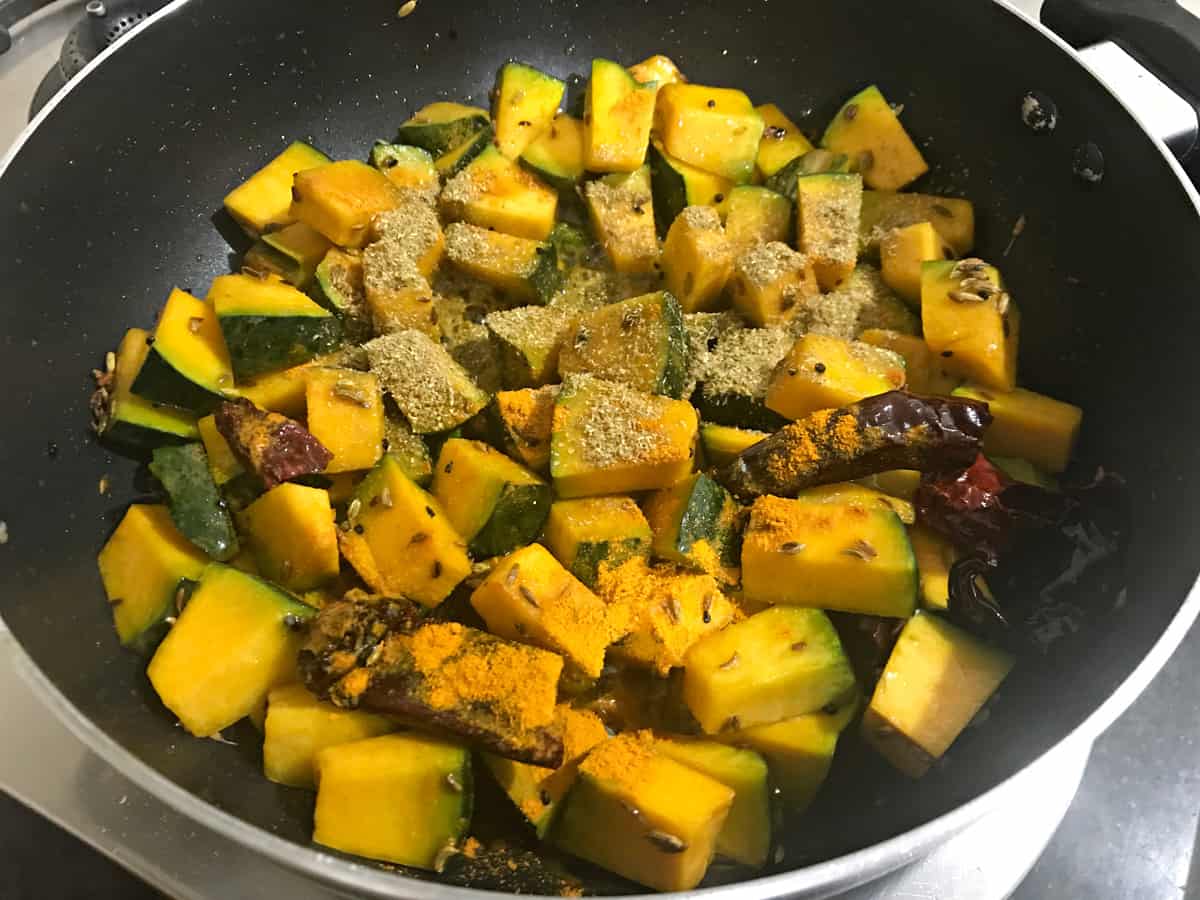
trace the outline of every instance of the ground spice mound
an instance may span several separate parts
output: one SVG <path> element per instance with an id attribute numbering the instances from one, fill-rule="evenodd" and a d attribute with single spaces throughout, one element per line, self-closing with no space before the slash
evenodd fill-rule
<path id="1" fill-rule="evenodd" d="M 703 393 L 708 399 L 725 395 L 737 395 L 759 400 L 765 397 L 774 369 L 795 343 L 795 336 L 784 328 L 745 328 L 728 330 L 719 340 L 716 348 L 710 355 L 704 377 Z"/>
<path id="2" fill-rule="evenodd" d="M 371 369 L 408 419 L 414 430 L 420 433 L 442 431 L 454 427 L 480 410 L 487 402 L 487 395 L 478 388 L 464 369 L 453 360 L 445 349 L 422 332 L 409 330 L 377 337 L 365 345 Z"/>
<path id="3" fill-rule="evenodd" d="M 836 290 L 802 299 L 798 313 L 789 325 L 793 333 L 814 332 L 851 340 L 867 329 L 878 328 L 909 334 L 919 334 L 919 324 L 917 316 L 883 281 L 879 270 L 872 265 L 860 264 Z"/>
<path id="4" fill-rule="evenodd" d="M 595 232 L 603 234 L 606 248 L 611 258 L 635 260 L 653 260 L 659 257 L 659 246 L 655 228 L 653 204 L 648 181 L 633 177 L 620 178 L 615 185 L 602 179 L 587 182 L 584 189 Z"/>
<path id="5" fill-rule="evenodd" d="M 509 310 L 493 312 L 486 316 L 484 323 L 489 331 L 500 344 L 502 361 L 507 371 L 507 380 L 514 384 L 529 377 L 531 373 L 535 375 L 553 374 L 556 368 L 560 345 L 573 320 L 567 312 L 556 308 L 539 306 L 525 306 Z"/>
<path id="6" fill-rule="evenodd" d="M 777 283 L 786 276 L 804 272 L 809 265 L 806 256 L 778 241 L 757 245 L 742 253 L 737 259 L 735 264 L 737 275 L 756 287 L 764 288 Z"/>
<path id="7" fill-rule="evenodd" d="M 627 790 L 635 790 L 643 785 L 652 772 L 652 766 L 658 756 L 653 735 L 648 730 L 619 735 L 598 745 L 579 766 L 580 773 L 601 781 L 618 784 Z"/>

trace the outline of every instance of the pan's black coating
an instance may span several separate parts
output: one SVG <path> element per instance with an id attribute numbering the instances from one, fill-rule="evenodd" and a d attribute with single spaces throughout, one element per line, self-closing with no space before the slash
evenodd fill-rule
<path id="1" fill-rule="evenodd" d="M 396 18 L 396 0 L 194 0 L 132 41 L 70 93 L 27 143 L 0 182 L 0 344 L 5 403 L 0 431 L 1 513 L 11 537 L 0 550 L 0 613 L 39 666 L 86 716 L 147 763 L 214 804 L 282 836 L 308 842 L 310 799 L 262 779 L 253 740 L 236 747 L 188 739 L 152 697 L 139 659 L 117 647 L 93 557 L 135 489 L 133 465 L 101 450 L 87 434 L 88 371 L 134 322 L 148 326 L 173 284 L 203 292 L 211 277 L 226 270 L 229 250 L 211 221 L 224 193 L 294 138 L 308 139 L 334 156 L 359 158 L 420 104 L 440 97 L 485 102 L 494 69 L 515 56 L 565 76 L 599 55 L 630 62 L 656 51 L 670 54 L 698 82 L 740 86 L 758 102 L 775 101 L 816 131 L 845 97 L 872 80 L 905 109 L 904 119 L 935 167 L 924 186 L 971 196 L 980 212 L 980 254 L 999 263 L 1024 314 L 1022 381 L 1086 408 L 1083 455 L 1124 473 L 1133 491 L 1135 524 L 1127 601 L 1096 629 L 1047 664 L 1018 666 L 986 726 L 967 732 L 943 766 L 915 785 L 848 746 L 817 813 L 834 821 L 795 837 L 784 867 L 866 846 L 954 808 L 1029 762 L 1084 719 L 1140 661 L 1193 586 L 1200 560 L 1196 339 L 1200 332 L 1200 226 L 1192 204 L 1163 159 L 1125 111 L 1064 52 L 1001 8 L 981 0 L 677 2 L 514 0 L 501 4 L 422 0 L 411 17 Z M 1019 98 L 1033 87 L 1053 96 L 1061 112 L 1051 136 L 1035 136 L 1020 122 Z M 1088 187 L 1071 176 L 1072 147 L 1095 140 L 1108 160 L 1104 183 Z M 1007 258 L 1001 254 L 1020 215 L 1027 224 Z M 97 494 L 102 475 L 111 479 L 111 495 Z"/>

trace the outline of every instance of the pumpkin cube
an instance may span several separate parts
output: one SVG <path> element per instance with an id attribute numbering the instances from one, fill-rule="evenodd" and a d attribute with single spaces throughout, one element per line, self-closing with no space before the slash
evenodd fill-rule
<path id="1" fill-rule="evenodd" d="M 627 174 L 611 175 L 587 182 L 584 187 L 584 194 L 593 230 L 617 272 L 629 274 L 644 274 L 654 272 L 660 258 L 649 166 L 642 166 Z"/>
<path id="2" fill-rule="evenodd" d="M 724 584 L 735 584 L 740 580 L 738 575 L 739 553 L 738 507 L 729 492 L 707 475 L 699 473 L 652 494 L 644 502 L 645 517 L 654 532 L 653 551 L 655 557 L 677 563 L 687 568 L 704 572 L 711 575 Z"/>
<path id="3" fill-rule="evenodd" d="M 373 275 L 367 288 L 367 266 L 363 268 L 365 305 L 370 317 L 370 330 L 377 334 L 388 334 L 411 330 L 419 331 L 436 340 L 441 338 L 441 334 L 433 301 L 434 293 L 427 279 L 420 272 L 415 261 L 402 254 L 383 264 L 377 256 L 374 262 Z M 372 248 L 386 246 L 375 243 Z"/>
<path id="4" fill-rule="evenodd" d="M 420 331 L 408 330 L 375 338 L 364 346 L 371 369 L 407 418 L 414 432 L 424 434 L 450 430 L 478 413 L 488 403 L 488 395 L 478 387 L 467 372 L 452 358 L 444 347 Z"/>
<path id="5" fill-rule="evenodd" d="M 547 302 L 560 286 L 561 277 L 553 244 L 535 241 L 462 223 L 453 223 L 446 230 L 447 256 L 454 265 L 463 271 L 497 288 L 516 300 L 528 303 Z"/>
<path id="6" fill-rule="evenodd" d="M 723 467 L 731 463 L 746 449 L 767 437 L 767 433 L 759 431 L 712 424 L 701 424 L 700 438 L 706 463 L 718 468 Z"/>
<path id="7" fill-rule="evenodd" d="M 554 407 L 559 389 L 558 385 L 548 385 L 540 388 L 498 392 L 494 397 L 488 413 L 492 428 L 492 442 L 498 444 L 512 457 L 534 471 L 545 473 L 549 467 L 551 431 Z"/>
<path id="8" fill-rule="evenodd" d="M 305 364 L 281 371 L 263 375 L 237 386 L 236 395 L 249 400 L 261 409 L 296 419 L 304 419 L 307 385 L 307 371 L 311 363 Z"/>
<path id="9" fill-rule="evenodd" d="M 749 185 L 734 187 L 728 198 L 725 222 L 725 233 L 733 249 L 735 258 L 757 245 L 775 242 L 787 243 L 793 230 L 793 204 L 785 197 L 764 187 Z"/>
<path id="10" fill-rule="evenodd" d="M 712 206 L 723 219 L 726 211 L 728 199 L 734 188 L 734 183 L 730 180 L 706 171 L 669 155 L 657 138 L 652 138 L 648 157 L 657 229 L 662 236 L 687 206 Z"/>
<path id="11" fill-rule="evenodd" d="M 667 288 L 678 300 L 684 312 L 711 311 L 719 306 L 725 286 L 732 273 L 734 260 L 732 244 L 726 236 L 716 209 L 708 206 L 689 206 L 671 224 L 662 252 L 662 264 Z"/>
<path id="12" fill-rule="evenodd" d="M 294 684 L 274 688 L 268 696 L 264 723 L 263 760 L 264 775 L 270 780 L 283 785 L 315 789 L 315 756 L 327 747 L 363 740 L 396 731 L 398 726 L 388 718 L 361 710 L 340 709 L 325 701 L 318 700 L 304 685 Z"/>
<path id="13" fill-rule="evenodd" d="M 439 739 L 415 734 L 391 734 L 360 741 L 323 748 L 316 756 L 317 792 L 312 841 L 347 853 L 383 861 L 434 870 L 442 851 L 462 838 L 469 826 L 472 803 L 471 753 L 467 749 Z"/>
<path id="14" fill-rule="evenodd" d="M 371 244 L 363 252 L 364 282 L 368 292 L 372 289 L 386 289 L 390 270 L 395 267 L 395 260 L 402 257 L 414 262 L 422 275 L 429 279 L 441 262 L 445 248 L 445 237 L 436 212 L 431 205 L 412 195 L 407 195 L 395 207 L 374 217 L 370 223 Z"/>
<path id="15" fill-rule="evenodd" d="M 821 140 L 822 147 L 855 160 L 867 186 L 875 190 L 898 191 L 928 171 L 928 165 L 901 123 L 897 114 L 876 86 L 872 85 L 858 93 L 844 104 L 827 128 Z"/>
<path id="16" fill-rule="evenodd" d="M 882 276 L 885 282 L 910 305 L 919 306 L 921 297 L 921 265 L 927 261 L 954 259 L 954 250 L 930 222 L 921 222 L 889 231 L 880 241 L 880 257 Z"/>
<path id="17" fill-rule="evenodd" d="M 386 454 L 358 487 L 348 513 L 349 530 L 338 532 L 342 553 L 372 590 L 390 596 L 406 596 L 430 607 L 436 607 L 472 570 L 466 551 L 466 543 L 454 528 L 438 501 L 408 478 L 394 457 Z"/>
<path id="18" fill-rule="evenodd" d="M 614 173 L 635 171 L 643 165 L 655 114 L 655 104 L 658 86 L 640 84 L 620 64 L 604 59 L 594 59 L 585 99 L 585 120 L 586 127 L 585 161 L 588 171 Z"/>
<path id="19" fill-rule="evenodd" d="M 774 104 L 764 104 L 755 108 L 763 120 L 763 132 L 756 159 L 757 172 L 764 178 L 773 175 L 790 162 L 812 150 L 813 146 L 797 125 L 791 120 Z"/>
<path id="20" fill-rule="evenodd" d="M 471 604 L 494 634 L 545 648 L 561 654 L 588 678 L 598 678 L 603 667 L 606 648 L 623 633 L 624 617 L 612 615 L 605 603 L 572 575 L 541 544 L 530 544 L 503 558 L 471 596 Z"/>
<path id="21" fill-rule="evenodd" d="M 974 206 L 969 200 L 917 193 L 864 190 L 860 218 L 860 246 L 863 253 L 873 255 L 878 253 L 883 239 L 892 230 L 927 221 L 952 248 L 956 256 L 966 256 L 975 245 Z"/>
<path id="22" fill-rule="evenodd" d="M 754 324 L 761 327 L 786 323 L 795 316 L 803 299 L 818 294 L 819 288 L 812 264 L 805 256 L 777 241 L 751 247 L 736 259 L 730 287 L 734 308 Z"/>
<path id="23" fill-rule="evenodd" d="M 400 204 L 404 197 L 403 193 L 378 170 L 360 161 L 344 160 L 296 172 L 292 192 L 291 216 L 305 223 L 339 246 L 356 248 L 364 246 L 370 237 L 368 227 L 373 217 Z"/>
<path id="24" fill-rule="evenodd" d="M 682 82 L 686 83 L 687 79 L 672 59 L 664 55 L 658 54 L 650 57 L 632 66 L 628 70 L 631 76 L 640 84 L 644 85 L 653 83 L 660 88 L 667 84 Z"/>
<path id="25" fill-rule="evenodd" d="M 768 496 L 755 501 L 742 545 L 743 589 L 748 600 L 761 603 L 788 604 L 880 616 L 902 618 L 911 615 L 915 607 L 918 583 L 916 563 L 906 529 L 893 509 L 884 505 L 821 501 L 820 495 L 812 499 L 786 499 Z"/>
<path id="26" fill-rule="evenodd" d="M 763 131 L 763 120 L 744 93 L 738 90 L 676 83 L 660 87 L 655 118 L 665 149 L 674 157 L 737 183 L 745 183 L 751 179 Z"/>
<path id="27" fill-rule="evenodd" d="M 299 141 L 293 143 L 245 182 L 230 192 L 224 199 L 224 207 L 250 236 L 256 236 L 275 227 L 285 225 L 296 220 L 291 210 L 293 178 L 297 172 L 329 164 L 328 156 Z"/>
<path id="28" fill-rule="evenodd" d="M 896 353 L 904 359 L 906 387 L 916 394 L 948 395 L 959 385 L 960 380 L 948 375 L 943 371 L 940 358 L 935 357 L 922 337 L 879 328 L 863 330 L 858 337 L 858 341 Z"/>
<path id="29" fill-rule="evenodd" d="M 718 738 L 722 741 L 754 750 L 766 760 L 772 782 L 780 791 L 785 808 L 792 814 L 802 813 L 811 803 L 829 774 L 842 726 L 837 717 L 817 712 L 773 723 L 725 732 Z M 852 713 L 857 709 L 856 705 L 849 707 Z"/>
<path id="30" fill-rule="evenodd" d="M 841 482 L 810 487 L 798 492 L 795 499 L 803 502 L 857 507 L 865 509 L 881 509 L 893 511 L 905 525 L 912 525 L 915 520 L 915 510 L 911 500 L 890 495 L 871 486 L 857 482 Z"/>
<path id="31" fill-rule="evenodd" d="M 477 557 L 484 558 L 501 555 L 536 539 L 549 512 L 552 491 L 549 485 L 499 451 L 481 442 L 453 438 L 444 442 L 434 470 L 432 492 L 446 511 L 451 523 L 462 537 L 469 542 L 469 551 Z"/>
<path id="32" fill-rule="evenodd" d="M 551 472 L 558 496 L 565 498 L 629 492 L 669 486 L 689 474 L 693 467 L 698 427 L 697 413 L 690 403 L 633 391 L 625 386 L 584 375 L 571 376 L 563 383 L 554 412 L 551 443 Z"/>
<path id="33" fill-rule="evenodd" d="M 240 462 L 216 427 L 215 415 L 209 415 L 197 421 L 197 428 L 204 447 L 209 469 L 215 483 L 218 487 L 227 483 L 245 471 Z"/>
<path id="34" fill-rule="evenodd" d="M 1019 387 L 1006 393 L 965 384 L 953 392 L 955 396 L 986 402 L 994 419 L 984 434 L 984 449 L 990 455 L 1024 459 L 1052 473 L 1061 473 L 1068 465 L 1081 427 L 1083 412 L 1079 407 Z"/>
<path id="35" fill-rule="evenodd" d="M 576 577 L 590 587 L 596 588 L 601 567 L 615 567 L 635 556 L 649 558 L 652 531 L 639 506 L 628 496 L 607 496 L 555 501 L 552 505 L 545 525 L 543 541 L 560 562 Z"/>
<path id="36" fill-rule="evenodd" d="M 447 182 L 440 197 L 441 210 L 447 218 L 539 241 L 547 238 L 555 222 L 558 194 L 514 161 L 508 158 L 493 145 L 489 145 L 460 172 Z"/>
<path id="37" fill-rule="evenodd" d="M 176 615 L 176 594 L 182 579 L 197 580 L 209 562 L 208 557 L 181 534 L 174 524 L 165 505 L 134 504 L 128 508 L 117 528 L 99 553 L 97 561 L 118 636 L 124 646 L 150 647 L 159 634 L 157 626 L 162 625 L 167 616 Z"/>
<path id="38" fill-rule="evenodd" d="M 574 197 L 578 183 L 585 173 L 586 127 L 580 119 L 560 112 L 554 117 L 545 131 L 525 148 L 520 157 L 520 162 L 547 184 L 566 197 Z"/>
<path id="39" fill-rule="evenodd" d="M 829 617 L 819 610 L 778 606 L 760 612 L 701 640 L 689 650 L 685 661 L 683 698 L 706 734 L 770 723 L 818 710 L 854 686 L 854 674 Z"/>
<path id="40" fill-rule="evenodd" d="M 502 379 L 506 387 L 519 388 L 539 386 L 555 380 L 560 356 L 560 347 L 570 331 L 572 320 L 571 315 L 558 307 L 526 306 L 489 313 L 484 320 L 493 344 L 499 355 Z"/>
<path id="41" fill-rule="evenodd" d="M 385 425 L 384 407 L 379 380 L 374 374 L 349 369 L 313 366 L 307 371 L 307 429 L 334 455 L 324 471 L 329 474 L 372 468 L 382 454 Z"/>
<path id="42" fill-rule="evenodd" d="M 799 419 L 818 410 L 845 406 L 862 399 L 902 387 L 905 383 L 905 371 L 902 358 L 891 352 L 860 342 L 853 342 L 811 332 L 798 339 L 789 353 L 777 366 L 767 393 L 766 407 L 790 419 Z"/>
<path id="43" fill-rule="evenodd" d="M 951 541 L 923 525 L 915 525 L 910 530 L 910 537 L 919 577 L 920 604 L 926 609 L 946 610 L 949 606 L 949 571 L 962 555 Z"/>
<path id="44" fill-rule="evenodd" d="M 328 493 L 322 489 L 286 482 L 271 489 L 244 510 L 243 521 L 259 573 L 293 591 L 306 591 L 337 577 L 339 569 L 338 540 L 333 511 Z"/>
<path id="45" fill-rule="evenodd" d="M 393 184 L 425 202 L 433 204 L 440 189 L 440 180 L 431 154 L 422 148 L 403 144 L 390 144 L 384 141 L 376 141 L 371 150 L 370 159 L 372 165 L 384 173 Z"/>
<path id="46" fill-rule="evenodd" d="M 797 180 L 796 193 L 798 247 L 811 262 L 822 290 L 831 291 L 848 277 L 856 266 L 863 177 L 856 174 L 826 173 L 801 177 Z"/>
<path id="47" fill-rule="evenodd" d="M 548 129 L 563 98 L 566 86 L 564 82 L 528 65 L 517 62 L 508 62 L 499 69 L 493 93 L 492 117 L 495 124 L 495 141 L 501 152 L 511 159 L 517 159 L 532 141 Z"/>
<path id="48" fill-rule="evenodd" d="M 945 261 L 925 262 L 922 266 L 921 312 L 924 335 L 930 350 L 941 357 L 941 364 L 946 371 L 997 391 L 1010 391 L 1015 388 L 1020 325 L 1020 312 L 1004 288 L 999 272 L 993 267 L 976 258 L 957 262 Z"/>

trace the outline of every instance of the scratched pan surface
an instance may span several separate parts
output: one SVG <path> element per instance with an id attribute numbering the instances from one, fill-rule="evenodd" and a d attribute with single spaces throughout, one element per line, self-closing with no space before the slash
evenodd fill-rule
<path id="1" fill-rule="evenodd" d="M 934 167 L 923 187 L 969 196 L 978 204 L 980 255 L 999 261 L 1023 312 L 1022 377 L 1028 385 L 1087 408 L 1083 456 L 1121 471 L 1133 489 L 1135 525 L 1124 604 L 1047 661 L 1018 667 L 984 727 L 970 730 L 926 780 L 909 783 L 848 747 L 817 810 L 787 834 L 784 876 L 749 885 L 756 896 L 818 893 L 896 864 L 963 818 L 943 818 L 996 786 L 1089 721 L 1093 730 L 1117 713 L 1169 651 L 1168 625 L 1178 631 L 1196 611 L 1185 600 L 1198 574 L 1200 481 L 1194 477 L 1200 435 L 1192 392 L 1200 311 L 1193 294 L 1200 281 L 1200 228 L 1195 205 L 1164 156 L 1130 116 L 1065 50 L 1009 11 L 985 0 L 746 2 L 475 2 L 422 0 L 413 16 L 397 20 L 393 0 L 195 0 L 170 8 L 74 87 L 35 129 L 0 177 L 0 372 L 6 400 L 0 432 L 1 512 L 11 536 L 0 550 L 0 613 L 43 675 L 53 704 L 109 759 L 177 806 L 283 862 L 367 892 L 444 897 L 450 890 L 319 855 L 309 842 L 311 798 L 262 779 L 256 742 L 242 731 L 238 747 L 186 738 L 148 689 L 141 660 L 117 647 L 93 556 L 138 488 L 134 465 L 99 448 L 87 435 L 88 374 L 132 322 L 148 325 L 173 284 L 203 292 L 211 277 L 228 269 L 230 249 L 212 221 L 222 196 L 293 138 L 308 140 L 335 157 L 359 157 L 422 103 L 445 97 L 483 103 L 497 66 L 515 56 L 562 76 L 585 71 L 594 55 L 632 61 L 658 51 L 673 56 L 695 82 L 741 86 L 756 102 L 775 101 L 816 131 L 850 92 L 874 81 L 896 102 Z M 1036 137 L 1019 121 L 1019 97 L 1031 87 L 1051 93 L 1063 113 L 1053 136 Z M 1071 176 L 1070 149 L 1083 140 L 1096 140 L 1108 158 L 1105 181 L 1090 189 Z M 1007 258 L 1001 255 L 1019 215 L 1029 223 Z M 102 475 L 111 479 L 111 495 L 97 493 Z"/>

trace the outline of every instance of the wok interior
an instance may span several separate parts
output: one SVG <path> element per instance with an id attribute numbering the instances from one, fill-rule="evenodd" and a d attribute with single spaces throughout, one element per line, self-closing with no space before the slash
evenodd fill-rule
<path id="1" fill-rule="evenodd" d="M 293 138 L 306 139 L 336 158 L 358 158 L 420 104 L 442 98 L 484 103 L 497 66 L 514 56 L 561 76 L 586 70 L 593 55 L 630 62 L 657 51 L 671 55 L 695 82 L 741 87 L 757 102 L 776 101 L 808 130 L 820 130 L 841 100 L 871 81 L 905 107 L 904 119 L 935 169 L 918 188 L 970 197 L 979 217 L 977 254 L 999 265 L 1024 313 L 1020 378 L 1031 387 L 1085 408 L 1082 459 L 1122 472 L 1132 489 L 1134 524 L 1125 603 L 1041 663 L 1021 663 L 1007 682 L 985 726 L 968 730 L 942 765 L 920 782 L 909 782 L 859 747 L 845 746 L 815 808 L 785 836 L 784 870 L 865 847 L 950 811 L 1021 768 L 1082 722 L 1137 665 L 1169 622 L 1195 580 L 1197 482 L 1190 477 L 1198 426 L 1189 394 L 1200 315 L 1191 295 L 1200 275 L 1196 210 L 1155 148 L 1117 103 L 1062 51 L 991 2 L 693 2 L 677 13 L 673 4 L 516 2 L 495 10 L 459 0 L 422 3 L 413 15 L 397 20 L 393 0 L 233 3 L 193 0 L 134 40 L 65 97 L 0 179 L 1 283 L 8 287 L 0 312 L 8 420 L 0 432 L 0 469 L 9 475 L 2 509 L 12 537 L 0 551 L 0 613 L 35 661 L 81 712 L 138 758 L 208 802 L 301 845 L 308 845 L 312 797 L 262 779 L 256 737 L 241 731 L 237 747 L 187 738 L 147 688 L 142 660 L 118 648 L 93 558 L 126 503 L 144 490 L 133 464 L 104 452 L 87 435 L 88 372 L 116 342 L 128 321 L 151 322 L 172 285 L 203 291 L 211 277 L 229 270 L 229 248 L 210 220 L 225 193 Z M 1020 122 L 1019 97 L 1035 87 L 1058 101 L 1061 124 L 1052 136 L 1036 136 Z M 1071 176 L 1071 149 L 1084 139 L 1097 142 L 1108 161 L 1104 183 L 1090 189 Z M 1027 225 L 1006 257 L 1011 227 L 1022 215 Z M 112 481 L 111 495 L 96 492 L 102 474 Z M 1118 586 L 1094 602 L 1112 605 Z"/>

